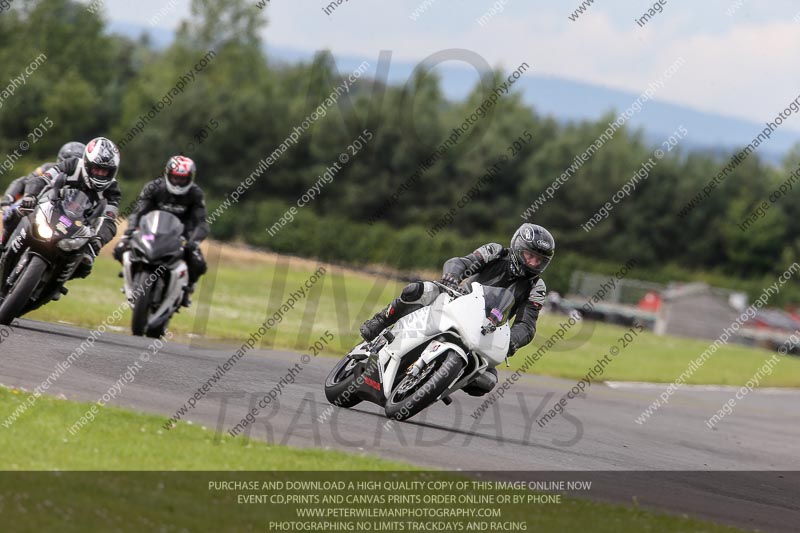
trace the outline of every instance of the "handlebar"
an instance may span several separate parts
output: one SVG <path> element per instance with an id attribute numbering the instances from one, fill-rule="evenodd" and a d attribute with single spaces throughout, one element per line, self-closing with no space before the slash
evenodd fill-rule
<path id="1" fill-rule="evenodd" d="M 466 291 L 459 289 L 454 289 L 438 281 L 432 282 L 438 287 L 444 289 L 453 296 L 458 297 L 468 294 Z"/>

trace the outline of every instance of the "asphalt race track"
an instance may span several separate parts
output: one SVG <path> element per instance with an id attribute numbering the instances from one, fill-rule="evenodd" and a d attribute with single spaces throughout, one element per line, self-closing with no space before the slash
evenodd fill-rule
<path id="1" fill-rule="evenodd" d="M 299 447 L 321 447 L 371 454 L 432 468 L 455 470 L 505 470 L 496 477 L 518 477 L 525 471 L 601 471 L 588 476 L 581 472 L 575 479 L 595 479 L 602 487 L 589 495 L 597 499 L 628 502 L 636 494 L 640 503 L 744 527 L 775 531 L 795 531 L 800 520 L 800 476 L 784 472 L 800 470 L 800 390 L 761 391 L 748 395 L 713 431 L 704 424 L 734 393 L 733 389 L 684 389 L 674 395 L 669 404 L 641 426 L 634 421 L 663 389 L 644 386 L 611 387 L 595 384 L 567 406 L 567 414 L 540 428 L 535 421 L 574 385 L 572 381 L 524 375 L 503 398 L 476 421 L 471 415 L 483 400 L 460 393 L 451 407 L 437 404 L 408 423 L 389 423 L 378 406 L 363 403 L 351 410 L 335 408 L 325 422 L 317 421 L 329 407 L 321 387 L 335 359 L 322 356 L 302 365 L 300 354 L 262 350 L 245 355 L 184 418 L 215 431 L 228 431 L 299 362 L 302 368 L 293 384 L 283 387 L 277 401 L 268 406 L 248 429 L 251 437 Z M 170 343 L 151 359 L 111 404 L 164 415 L 164 423 L 232 355 L 231 347 L 201 347 Z M 80 328 L 22 320 L 0 347 L 0 384 L 31 390 L 42 382 L 89 334 Z M 47 392 L 76 400 L 97 401 L 152 341 L 122 334 L 106 333 Z M 681 471 L 751 471 L 730 475 L 694 476 Z M 22 416 L 35 416 L 35 408 Z M 11 413 L 0 413 L 2 421 Z"/>

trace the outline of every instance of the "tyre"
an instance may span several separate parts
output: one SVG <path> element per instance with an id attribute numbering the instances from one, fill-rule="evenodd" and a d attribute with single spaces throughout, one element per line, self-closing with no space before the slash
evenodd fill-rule
<path id="1" fill-rule="evenodd" d="M 47 263 L 40 257 L 32 254 L 24 271 L 13 286 L 0 306 L 0 324 L 7 325 L 20 315 L 43 276 L 47 267 Z"/>
<path id="2" fill-rule="evenodd" d="M 144 270 L 136 274 L 134 283 L 135 291 L 138 296 L 133 303 L 132 322 L 132 334 L 136 336 L 144 336 L 147 332 L 147 327 L 150 310 L 152 305 L 153 291 L 154 284 L 145 282 L 150 274 Z"/>
<path id="3" fill-rule="evenodd" d="M 412 417 L 433 403 L 454 381 L 464 368 L 465 363 L 462 357 L 451 349 L 447 354 L 436 359 L 422 369 L 417 377 L 405 376 L 390 395 L 385 406 L 385 412 L 388 417 L 398 420 L 406 420 Z"/>
<path id="4" fill-rule="evenodd" d="M 356 388 L 354 370 L 358 362 L 347 355 L 339 361 L 326 378 L 325 387 L 325 393 L 326 397 L 330 403 L 342 407 L 349 408 L 361 403 L 362 400 L 356 397 L 354 393 Z M 349 389 L 349 393 L 344 393 Z"/>
<path id="5" fill-rule="evenodd" d="M 150 338 L 159 338 L 166 334 L 167 322 L 164 322 L 161 326 L 155 327 L 147 328 L 146 332 L 146 336 Z"/>

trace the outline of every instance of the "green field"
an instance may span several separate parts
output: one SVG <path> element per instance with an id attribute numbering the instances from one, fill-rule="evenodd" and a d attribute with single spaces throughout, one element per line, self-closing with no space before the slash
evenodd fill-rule
<path id="1" fill-rule="evenodd" d="M 8 428 L 0 427 L 0 445 L 3 451 L 0 461 L 0 470 L 206 470 L 210 471 L 263 470 L 387 470 L 408 467 L 371 456 L 314 449 L 298 449 L 231 437 L 225 434 L 215 436 L 214 429 L 181 422 L 170 430 L 164 430 L 164 416 L 147 415 L 112 407 L 102 407 L 94 420 L 72 435 L 68 430 L 92 405 L 40 396 L 33 407 Z M 29 396 L 26 392 L 0 387 L 0 412 L 10 414 Z"/>
<path id="2" fill-rule="evenodd" d="M 297 290 L 319 266 L 310 261 L 260 253 L 214 244 L 210 256 L 211 271 L 203 280 L 195 296 L 195 306 L 175 317 L 170 328 L 183 341 L 203 342 L 209 338 L 241 343 L 269 316 L 279 309 L 290 293 Z M 327 272 L 306 298 L 301 300 L 263 340 L 262 348 L 274 347 L 310 353 L 310 346 L 328 331 L 335 337 L 325 348 L 323 353 L 334 356 L 344 353 L 358 341 L 358 325 L 399 293 L 402 283 L 326 264 Z M 656 335 L 645 331 L 606 367 L 602 380 L 670 382 L 686 370 L 688 364 L 707 348 L 709 342 Z M 123 301 L 118 264 L 108 257 L 100 257 L 91 279 L 72 282 L 69 295 L 34 312 L 30 318 L 48 321 L 60 321 L 92 328 L 105 321 Z M 628 329 L 617 326 L 586 322 L 587 334 L 577 334 L 583 341 L 562 342 L 527 371 L 532 373 L 576 379 L 585 375 L 596 362 Z M 743 385 L 772 354 L 766 350 L 731 345 L 720 348 L 687 382 L 698 384 Z M 763 380 L 759 386 L 800 387 L 800 357 L 782 357 L 775 372 Z M 556 331 L 566 317 L 542 313 L 537 336 L 532 345 L 522 349 L 511 360 L 512 369 Z M 130 312 L 112 325 L 122 332 L 129 331 Z M 276 280 L 284 280 L 282 291 L 273 289 Z M 215 250 L 222 250 L 219 261 L 214 261 Z"/>
<path id="3" fill-rule="evenodd" d="M 209 480 L 312 479 L 315 474 L 303 474 L 295 471 L 359 471 L 398 478 L 413 475 L 414 467 L 361 454 L 351 454 L 315 449 L 297 449 L 224 436 L 215 437 L 212 429 L 181 423 L 169 431 L 162 430 L 163 417 L 137 413 L 117 408 L 102 408 L 96 419 L 72 437 L 66 429 L 92 405 L 41 396 L 34 407 L 35 412 L 24 416 L 9 428 L 0 428 L 0 470 L 13 471 L 0 474 L 0 513 L 6 526 L 13 524 L 12 531 L 50 531 L 57 522 L 59 531 L 182 531 L 228 531 L 263 530 L 267 520 L 296 519 L 286 507 L 237 504 L 236 493 L 208 491 Z M 594 531 L 735 531 L 728 528 L 633 507 L 602 504 L 584 500 L 566 499 L 557 505 L 504 506 L 503 520 L 525 520 L 537 531 L 589 530 Z M 0 412 L 9 413 L 28 398 L 27 393 L 0 387 Z M 343 472 L 326 477 L 338 479 L 348 475 Z"/>

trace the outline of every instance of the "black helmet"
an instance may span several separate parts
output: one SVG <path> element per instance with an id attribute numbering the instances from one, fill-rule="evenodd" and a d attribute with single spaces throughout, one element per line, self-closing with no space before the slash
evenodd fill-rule
<path id="1" fill-rule="evenodd" d="M 510 255 L 511 259 L 510 266 L 512 273 L 517 276 L 540 276 L 550 263 L 554 254 L 555 246 L 554 239 L 550 232 L 541 226 L 530 223 L 526 223 L 519 227 L 512 237 L 510 247 Z"/>
<path id="2" fill-rule="evenodd" d="M 73 141 L 74 142 L 69 142 L 63 145 L 58 152 L 57 158 L 57 162 L 59 163 L 67 159 L 72 158 L 82 157 L 84 153 L 85 149 L 85 145 L 79 142 Z"/>

